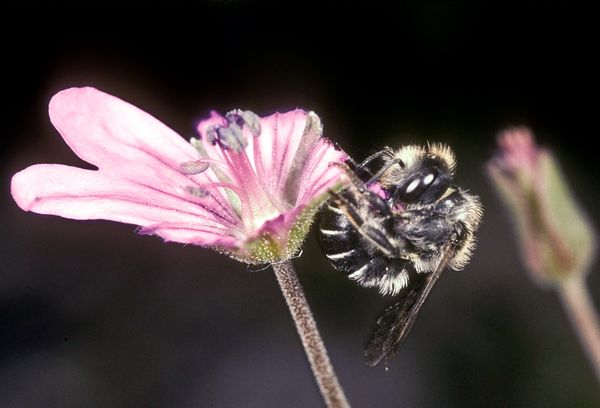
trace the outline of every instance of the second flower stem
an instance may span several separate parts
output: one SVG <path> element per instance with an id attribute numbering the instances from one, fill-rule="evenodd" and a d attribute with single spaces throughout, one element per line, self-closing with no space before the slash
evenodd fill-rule
<path id="1" fill-rule="evenodd" d="M 311 368 L 327 407 L 334 408 L 344 408 L 350 406 L 335 374 L 323 342 L 307 302 L 302 288 L 291 261 L 287 260 L 283 262 L 272 265 L 277 279 L 296 326 L 309 361 Z"/>
<path id="2" fill-rule="evenodd" d="M 564 307 L 581 341 L 583 347 L 596 373 L 598 381 L 600 381 L 600 324 L 591 299 L 585 283 L 582 277 L 574 277 L 559 286 L 558 291 Z"/>

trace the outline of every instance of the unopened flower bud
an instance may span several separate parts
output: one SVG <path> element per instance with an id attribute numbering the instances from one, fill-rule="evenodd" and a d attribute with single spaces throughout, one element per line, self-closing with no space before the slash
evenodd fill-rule
<path id="1" fill-rule="evenodd" d="M 487 170 L 503 201 L 508 207 L 515 222 L 516 230 L 522 255 L 527 268 L 537 282 L 548 284 L 561 283 L 574 276 L 581 276 L 586 273 L 593 258 L 596 242 L 595 234 L 586 216 L 576 201 L 553 155 L 547 150 L 536 145 L 532 133 L 526 128 L 512 128 L 501 132 L 498 139 L 499 149 L 497 155 L 488 162 Z"/>

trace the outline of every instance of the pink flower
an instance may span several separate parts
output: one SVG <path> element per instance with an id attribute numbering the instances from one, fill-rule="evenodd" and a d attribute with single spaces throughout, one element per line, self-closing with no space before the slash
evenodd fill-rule
<path id="1" fill-rule="evenodd" d="M 322 126 L 316 114 L 298 109 L 261 118 L 251 112 L 237 110 L 222 116 L 214 113 L 197 126 L 202 139 L 192 139 L 189 143 L 154 117 L 115 97 L 92 88 L 72 88 L 60 92 L 52 98 L 49 107 L 50 119 L 65 141 L 80 158 L 96 166 L 99 170 L 89 170 L 58 164 L 37 164 L 13 175 L 11 189 L 14 199 L 23 210 L 81 220 L 103 219 L 138 225 L 140 233 L 159 235 L 163 240 L 211 247 L 249 263 L 274 262 L 297 254 L 318 208 L 328 197 L 328 190 L 339 185 L 341 174 L 340 166 L 330 166 L 331 162 L 342 162 L 348 157 L 321 136 Z"/>

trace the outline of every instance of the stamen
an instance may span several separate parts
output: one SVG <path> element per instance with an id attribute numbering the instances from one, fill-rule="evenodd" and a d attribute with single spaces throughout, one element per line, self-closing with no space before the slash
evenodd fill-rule
<path id="1" fill-rule="evenodd" d="M 209 194 L 208 190 L 205 189 L 197 186 L 188 186 L 187 188 L 186 186 L 186 191 L 191 195 L 198 198 L 204 198 L 208 196 Z"/>
<path id="2" fill-rule="evenodd" d="M 201 139 L 195 137 L 191 137 L 189 141 L 190 143 L 197 151 L 202 157 L 204 157 L 208 156 L 208 155 L 204 147 L 203 143 Z"/>
<path id="3" fill-rule="evenodd" d="M 258 137 L 261 132 L 260 117 L 251 111 L 246 110 L 242 114 L 244 122 L 248 127 L 250 131 L 254 137 Z"/>
<path id="4" fill-rule="evenodd" d="M 217 132 L 220 126 L 214 125 L 209 127 L 206 130 L 206 136 L 207 142 L 214 145 L 217 141 L 218 139 L 218 134 Z"/>
<path id="5" fill-rule="evenodd" d="M 244 121 L 242 117 L 243 111 L 240 109 L 235 109 L 225 114 L 225 119 L 226 119 L 228 123 L 234 123 L 241 127 L 244 125 Z"/>
<path id="6" fill-rule="evenodd" d="M 208 169 L 210 165 L 207 161 L 201 159 L 199 160 L 189 161 L 180 163 L 180 169 L 179 169 L 182 174 L 189 175 L 194 175 L 202 173 Z"/>
<path id="7" fill-rule="evenodd" d="M 198 184 L 198 188 L 203 189 L 207 191 L 212 189 L 214 190 L 220 188 L 231 190 L 233 192 L 237 195 L 239 195 L 239 187 L 231 183 L 211 182 L 209 183 L 204 183 Z"/>
<path id="8" fill-rule="evenodd" d="M 246 125 L 254 137 L 260 136 L 261 131 L 260 120 L 259 116 L 251 111 L 244 111 L 237 109 L 227 113 L 225 117 L 228 122 L 238 125 L 240 128 Z"/>
<path id="9" fill-rule="evenodd" d="M 231 123 L 225 127 L 221 127 L 217 129 L 217 140 L 223 149 L 230 149 L 236 152 L 240 152 L 244 150 L 247 146 L 247 141 L 243 135 L 241 127 L 236 123 Z"/>
<path id="10" fill-rule="evenodd" d="M 255 137 L 259 136 L 261 131 L 260 119 L 257 115 L 250 111 L 244 111 L 237 109 L 226 113 L 225 118 L 227 123 L 225 126 L 217 125 L 210 126 L 206 128 L 206 142 L 214 145 L 218 143 L 224 150 L 232 150 L 236 152 L 241 152 L 247 147 L 248 142 L 243 134 L 242 128 L 246 126 L 252 135 Z M 194 143 L 194 138 L 190 141 L 196 146 Z"/>

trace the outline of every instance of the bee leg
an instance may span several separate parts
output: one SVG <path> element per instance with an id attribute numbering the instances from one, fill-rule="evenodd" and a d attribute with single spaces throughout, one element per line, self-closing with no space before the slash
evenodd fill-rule
<path id="1" fill-rule="evenodd" d="M 370 184 L 379 180 L 384 173 L 390 169 L 393 165 L 398 164 L 402 167 L 404 167 L 405 166 L 403 162 L 400 158 L 396 158 L 392 160 L 391 160 L 374 175 L 368 180 L 366 184 Z"/>
<path id="2" fill-rule="evenodd" d="M 372 161 L 381 157 L 382 156 L 391 154 L 390 153 L 389 149 L 384 149 L 372 154 L 360 163 L 358 167 L 363 168 Z"/>
<path id="3" fill-rule="evenodd" d="M 371 162 L 385 155 L 390 155 L 389 149 L 384 149 L 372 154 L 360 163 L 357 162 L 353 159 L 349 157 L 346 161 L 351 164 L 354 169 L 357 169 L 367 174 L 370 180 L 374 176 L 371 170 L 366 167 Z"/>
<path id="4" fill-rule="evenodd" d="M 365 183 L 357 177 L 357 175 L 350 169 L 346 163 L 338 163 L 336 162 L 331 164 L 342 169 L 348 177 L 352 183 L 361 200 L 366 200 L 367 204 L 384 216 L 392 216 L 391 211 L 389 206 L 384 199 L 377 194 L 370 191 L 367 187 L 368 183 Z M 330 191 L 331 196 L 339 196 L 331 191 Z M 349 201 L 345 197 L 344 200 Z"/>
<path id="5" fill-rule="evenodd" d="M 385 233 L 364 222 L 364 221 L 353 204 L 344 197 L 334 192 L 331 192 L 332 198 L 336 205 L 338 210 L 342 212 L 347 219 L 361 236 L 368 240 L 386 256 L 391 258 L 395 258 L 399 257 L 401 251 L 394 243 L 390 241 Z"/>
<path id="6" fill-rule="evenodd" d="M 352 158 L 349 158 L 349 161 L 357 168 L 363 169 L 364 170 L 370 173 L 370 171 L 365 168 L 368 164 L 377 159 L 383 156 L 388 155 L 388 156 L 392 154 L 389 148 L 388 148 L 381 150 L 372 154 L 365 159 L 360 163 L 355 162 Z"/>
<path id="7" fill-rule="evenodd" d="M 347 163 L 332 162 L 331 165 L 338 167 L 344 172 L 358 192 L 362 194 L 366 191 L 366 185 L 364 181 L 362 181 L 348 165 Z"/>
<path id="8" fill-rule="evenodd" d="M 388 204 L 386 200 L 385 200 L 377 194 L 370 191 L 366 191 L 365 193 L 361 195 L 361 199 L 367 202 L 370 207 L 376 211 L 381 215 L 387 218 L 391 218 L 393 216 L 391 208 Z"/>
<path id="9" fill-rule="evenodd" d="M 353 186 L 356 190 L 356 194 L 349 194 L 350 198 L 345 197 L 330 190 L 329 193 L 332 197 L 337 198 L 337 202 L 345 202 L 349 205 L 356 205 L 360 201 L 372 208 L 380 215 L 386 217 L 392 217 L 392 211 L 386 200 L 377 194 L 367 189 L 365 184 L 349 169 L 347 165 L 338 163 L 333 163 L 331 164 L 336 165 L 346 172 L 353 184 Z"/>
<path id="10" fill-rule="evenodd" d="M 400 158 L 394 158 L 387 163 L 366 181 L 361 180 L 356 174 L 348 165 L 347 163 L 341 163 L 335 162 L 331 164 L 341 168 L 346 174 L 357 190 L 362 193 L 366 190 L 367 186 L 371 185 L 379 180 L 383 174 L 393 166 L 397 164 L 404 168 L 405 165 Z M 384 151 L 373 154 L 357 167 L 355 162 L 351 159 L 346 161 L 353 164 L 357 168 L 368 173 L 370 176 L 370 171 L 362 167 L 363 166 L 370 161 L 384 154 L 386 152 Z"/>

